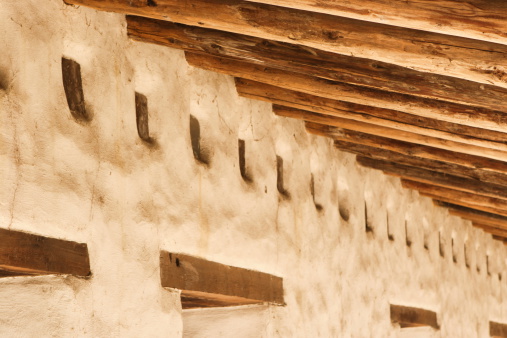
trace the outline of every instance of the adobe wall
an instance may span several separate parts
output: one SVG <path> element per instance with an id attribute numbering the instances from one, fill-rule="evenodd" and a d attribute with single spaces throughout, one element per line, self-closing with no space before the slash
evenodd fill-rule
<path id="1" fill-rule="evenodd" d="M 389 303 L 407 304 L 438 311 L 442 330 L 421 335 L 439 337 L 487 337 L 489 319 L 507 322 L 506 247 L 459 218 L 453 217 L 413 191 L 403 190 L 398 179 L 356 166 L 354 156 L 333 149 L 331 140 L 306 134 L 302 122 L 276 117 L 268 104 L 241 98 L 236 94 L 233 78 L 189 67 L 182 52 L 128 40 L 124 16 L 65 5 L 61 0 L 3 0 L 0 4 L 0 227 L 88 243 L 93 276 L 89 279 L 62 276 L 5 278 L 0 280 L 0 337 L 281 337 L 398 337 L 403 333 L 389 321 Z M 178 292 L 161 288 L 158 264 L 160 249 L 194 255 L 222 263 L 283 276 L 286 307 L 256 306 L 226 309 L 182 311 Z M 78 123 L 70 116 L 62 84 L 61 56 L 76 60 L 81 66 L 85 99 L 94 118 L 88 123 Z M 134 98 L 135 90 L 148 97 L 150 131 L 157 145 L 148 147 L 137 135 Z M 207 167 L 193 158 L 189 129 L 190 113 L 200 121 L 202 142 L 211 160 Z M 246 141 L 246 164 L 254 182 L 243 181 L 238 166 L 238 137 Z M 276 155 L 284 159 L 284 184 L 291 198 L 280 196 L 276 184 Z M 365 232 L 365 206 L 373 232 Z M 310 192 L 311 175 L 315 181 L 315 199 Z M 440 256 L 439 232 L 445 254 Z"/>

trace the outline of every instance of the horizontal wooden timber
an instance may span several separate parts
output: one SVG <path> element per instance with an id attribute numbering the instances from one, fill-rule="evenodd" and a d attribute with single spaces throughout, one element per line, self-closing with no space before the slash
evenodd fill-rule
<path id="1" fill-rule="evenodd" d="M 450 203 L 435 201 L 436 205 L 447 208 L 450 214 L 488 225 L 495 227 L 507 229 L 507 217 L 502 216 L 481 211 Z"/>
<path id="2" fill-rule="evenodd" d="M 386 174 L 415 181 L 458 190 L 497 198 L 507 199 L 507 186 L 498 185 L 498 184 L 482 182 L 478 180 L 461 177 L 435 171 L 401 164 L 390 161 L 378 160 L 361 156 L 357 156 L 356 161 L 361 165 L 365 167 L 378 170 L 382 170 Z"/>
<path id="3" fill-rule="evenodd" d="M 419 191 L 420 195 L 425 196 L 440 201 L 459 205 L 487 212 L 504 216 L 507 216 L 507 200 L 503 199 L 494 198 L 476 194 L 461 191 L 454 189 L 446 188 L 430 184 L 423 183 L 405 179 L 401 179 L 402 184 L 405 188 Z"/>
<path id="4" fill-rule="evenodd" d="M 402 165 L 421 168 L 433 171 L 467 178 L 481 181 L 486 183 L 490 183 L 507 186 L 507 173 L 503 174 L 480 169 L 481 168 L 471 168 L 466 166 L 423 158 L 415 156 L 406 155 L 376 147 L 367 146 L 350 142 L 335 140 L 334 144 L 337 149 L 348 152 L 361 156 L 373 159 L 394 162 Z"/>
<path id="5" fill-rule="evenodd" d="M 503 229 L 499 229 L 491 226 L 475 222 L 472 222 L 472 225 L 485 231 L 485 232 L 497 237 L 503 238 L 504 240 L 507 239 L 507 230 Z"/>
<path id="6" fill-rule="evenodd" d="M 63 274 L 69 274 L 79 276 L 88 276 L 90 273 L 90 266 L 87 245 L 79 243 L 46 237 L 15 231 L 4 229 L 0 229 L 0 277 L 30 275 Z"/>
<path id="7" fill-rule="evenodd" d="M 435 329 L 439 329 L 439 326 L 436 313 L 432 311 L 419 308 L 390 304 L 390 313 L 391 321 L 400 325 L 401 328 L 426 326 L 431 327 Z"/>
<path id="8" fill-rule="evenodd" d="M 406 1 L 376 0 L 349 0 L 345 1 L 323 0 L 248 0 L 253 2 L 268 4 L 315 12 L 328 14 L 384 24 L 440 33 L 499 43 L 507 44 L 507 3 L 503 0 L 474 0 L 442 1 L 428 0 Z"/>
<path id="9" fill-rule="evenodd" d="M 267 302 L 284 306 L 283 280 L 279 277 L 264 273 L 226 265 L 183 254 L 161 251 L 160 257 L 161 283 L 163 287 L 181 289 L 182 308 L 225 306 L 231 306 Z"/>
<path id="10" fill-rule="evenodd" d="M 404 155 L 445 162 L 483 170 L 501 174 L 507 173 L 507 163 L 503 161 L 494 160 L 484 157 L 471 155 L 413 143 L 400 141 L 386 137 L 378 136 L 366 133 L 331 126 L 317 123 L 305 122 L 307 132 L 317 135 L 326 136 L 338 141 L 342 141 L 374 147 L 391 151 Z"/>
<path id="11" fill-rule="evenodd" d="M 507 46 L 483 41 L 380 24 L 324 14 L 236 0 L 65 0 L 70 4 L 88 6 L 96 9 L 160 19 L 188 25 L 203 27 L 279 41 L 298 44 L 332 52 L 393 63 L 404 67 L 461 78 L 487 84 L 496 84 L 505 87 L 505 71 Z"/>
<path id="12" fill-rule="evenodd" d="M 208 55 L 185 52 L 187 62 L 191 65 L 203 69 L 252 80 L 317 96 L 387 109 L 403 111 L 411 114 L 438 119 L 445 121 L 504 132 L 507 126 L 507 113 L 448 102 L 426 99 L 409 95 L 401 94 L 339 82 L 264 66 L 236 59 L 219 57 Z"/>
<path id="13" fill-rule="evenodd" d="M 350 119 L 333 116 L 328 116 L 307 111 L 278 105 L 273 105 L 273 112 L 280 116 L 295 118 L 315 123 L 324 124 L 379 136 L 389 135 L 389 137 L 396 140 L 415 143 L 462 153 L 466 154 L 470 154 L 503 161 L 507 161 L 507 151 L 488 148 L 485 146 L 479 146 L 418 134 L 397 129 Z"/>
<path id="14" fill-rule="evenodd" d="M 235 78 L 236 88 L 240 96 L 309 111 L 321 114 L 351 119 L 370 123 L 435 137 L 456 141 L 469 144 L 481 145 L 497 149 L 504 149 L 507 142 L 507 133 L 495 131 L 453 123 L 411 114 L 394 110 L 381 108 L 326 98 L 279 87 L 255 81 L 239 78 Z M 484 142 L 486 140 L 494 142 Z"/>
<path id="15" fill-rule="evenodd" d="M 205 53 L 220 57 L 230 57 L 246 60 L 252 63 L 336 81 L 398 93 L 452 102 L 506 112 L 507 89 L 496 86 L 469 81 L 447 76 L 418 71 L 388 63 L 324 51 L 314 48 L 221 31 L 134 16 L 127 16 L 127 29 L 130 37 L 138 41 L 154 43 L 196 53 Z"/>
<path id="16" fill-rule="evenodd" d="M 490 336 L 496 338 L 506 338 L 507 336 L 507 324 L 491 321 L 489 322 L 490 332 Z"/>

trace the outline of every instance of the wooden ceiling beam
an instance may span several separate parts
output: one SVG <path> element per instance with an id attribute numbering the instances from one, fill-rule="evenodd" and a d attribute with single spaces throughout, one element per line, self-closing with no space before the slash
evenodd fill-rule
<path id="1" fill-rule="evenodd" d="M 392 139 L 419 144 L 466 154 L 470 154 L 503 161 L 507 161 L 507 152 L 495 149 L 452 141 L 424 135 L 403 131 L 395 128 L 391 128 L 364 122 L 332 116 L 328 116 L 307 111 L 278 105 L 273 105 L 273 112 L 280 116 L 288 117 L 321 124 L 325 124 L 337 127 L 378 136 L 389 135 Z"/>
<path id="2" fill-rule="evenodd" d="M 314 48 L 221 31 L 134 16 L 127 16 L 127 30 L 130 37 L 138 41 L 154 43 L 195 53 L 206 53 L 219 57 L 237 58 L 253 63 L 279 69 L 346 83 L 398 93 L 480 107 L 493 110 L 506 111 L 507 89 L 496 86 L 469 81 L 447 76 L 418 71 L 388 63 L 324 51 Z"/>
<path id="3" fill-rule="evenodd" d="M 381 108 L 317 96 L 242 78 L 235 78 L 236 88 L 240 96 L 313 112 L 326 115 L 352 119 L 389 127 L 430 136 L 457 141 L 463 143 L 480 145 L 477 142 L 489 147 L 504 149 L 507 142 L 507 133 L 489 130 L 425 117 L 394 110 Z M 494 143 L 485 143 L 480 140 L 488 140 L 494 142 L 501 142 L 501 145 Z"/>
<path id="4" fill-rule="evenodd" d="M 507 44 L 507 3 L 502 0 L 475 0 L 441 1 L 429 0 L 407 1 L 373 0 L 349 0 L 345 1 L 325 0 L 248 0 L 248 1 L 328 14 L 384 24 L 464 37 L 498 43 Z"/>
<path id="5" fill-rule="evenodd" d="M 490 183 L 507 186 L 507 173 L 503 174 L 480 169 L 481 168 L 472 168 L 447 162 L 428 159 L 415 156 L 411 156 L 380 148 L 363 145 L 345 141 L 335 140 L 334 146 L 343 151 L 355 154 L 360 156 L 378 160 L 388 161 L 407 166 L 422 168 L 428 170 L 452 175 L 481 181 L 486 183 Z"/>
<path id="6" fill-rule="evenodd" d="M 448 102 L 438 101 L 384 91 L 376 89 L 357 86 L 292 72 L 267 67 L 235 59 L 185 52 L 187 61 L 190 65 L 207 70 L 256 81 L 313 95 L 382 108 L 402 111 L 416 115 L 428 117 L 465 125 L 504 132 L 507 127 L 507 114 L 503 112 L 472 107 Z"/>
<path id="7" fill-rule="evenodd" d="M 495 228 L 488 225 L 483 224 L 475 222 L 471 222 L 473 226 L 479 228 L 492 235 L 495 237 L 500 237 L 495 239 L 499 239 L 499 238 L 503 240 L 507 239 L 507 230 Z"/>
<path id="8" fill-rule="evenodd" d="M 507 46 L 488 42 L 441 34 L 415 30 L 318 13 L 236 0 L 64 0 L 69 4 L 87 6 L 97 9 L 147 17 L 252 36 L 272 40 L 298 44 L 341 54 L 377 60 L 427 72 L 456 77 L 486 84 L 495 84 L 506 88 L 505 73 L 507 61 Z"/>
<path id="9" fill-rule="evenodd" d="M 400 141 L 382 136 L 378 136 L 366 133 L 331 126 L 317 123 L 305 122 L 306 128 L 309 133 L 329 137 L 335 140 L 375 147 L 395 152 L 404 155 L 445 162 L 502 174 L 507 173 L 507 163 L 502 161 L 493 160 L 488 158 L 461 153 L 413 143 Z"/>
<path id="10" fill-rule="evenodd" d="M 448 188 L 440 187 L 435 185 L 412 181 L 413 180 L 401 179 L 402 186 L 408 189 L 417 190 L 421 196 L 424 196 L 441 201 L 459 205 L 487 212 L 504 216 L 507 216 L 507 200 L 489 197 L 481 195 L 470 193 Z"/>
<path id="11" fill-rule="evenodd" d="M 389 175 L 407 179 L 417 182 L 425 183 L 437 186 L 450 188 L 462 191 L 496 198 L 507 199 L 507 186 L 482 182 L 478 180 L 461 177 L 435 171 L 409 166 L 389 161 L 377 160 L 361 156 L 357 156 L 356 161 L 361 165 L 368 168 L 380 170 Z"/>
<path id="12" fill-rule="evenodd" d="M 507 230 L 507 217 L 502 216 L 477 210 L 454 204 L 437 201 L 434 201 L 436 205 L 446 208 L 451 215 L 456 216 L 481 224 L 500 229 Z"/>

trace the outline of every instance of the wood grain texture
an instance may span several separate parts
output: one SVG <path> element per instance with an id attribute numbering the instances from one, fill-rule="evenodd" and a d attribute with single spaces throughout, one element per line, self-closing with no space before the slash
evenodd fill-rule
<path id="1" fill-rule="evenodd" d="M 267 302 L 284 306 L 283 280 L 279 277 L 259 272 L 230 266 L 187 255 L 161 251 L 160 258 L 161 282 L 163 287 L 173 288 L 182 290 L 182 308 L 224 306 L 229 306 Z"/>
<path id="2" fill-rule="evenodd" d="M 387 127 L 355 120 L 333 116 L 328 116 L 307 111 L 278 105 L 273 105 L 273 112 L 280 116 L 288 117 L 316 123 L 323 124 L 346 129 L 378 136 L 388 135 L 395 140 L 415 143 L 465 154 L 469 154 L 502 161 L 507 161 L 507 151 L 503 150 L 492 149 L 486 146 L 477 146 L 430 136 L 417 134 L 413 132 L 408 132 L 392 127 Z"/>
<path id="3" fill-rule="evenodd" d="M 441 201 L 459 205 L 487 212 L 504 216 L 507 216 L 507 200 L 489 197 L 485 196 L 437 186 L 405 179 L 401 179 L 402 184 L 405 188 L 419 191 L 420 195 Z"/>
<path id="4" fill-rule="evenodd" d="M 97 9 L 154 18 L 189 25 L 203 27 L 279 41 L 298 44 L 341 54 L 383 61 L 418 70 L 456 77 L 478 82 L 506 87 L 505 74 L 507 46 L 488 42 L 368 22 L 319 13 L 298 10 L 237 0 L 65 0 L 70 4 L 87 6 Z"/>
<path id="5" fill-rule="evenodd" d="M 373 159 L 393 162 L 402 165 L 426 169 L 432 171 L 482 181 L 480 182 L 502 185 L 507 187 L 507 173 L 503 174 L 480 169 L 481 168 L 472 168 L 465 166 L 442 161 L 438 161 L 419 157 L 401 154 L 393 151 L 383 149 L 350 142 L 335 140 L 334 144 L 336 148 L 346 152 Z"/>
<path id="6" fill-rule="evenodd" d="M 390 310 L 391 322 L 399 324 L 403 328 L 407 327 L 411 327 L 428 326 L 439 330 L 439 323 L 438 325 L 437 315 L 435 312 L 419 308 L 390 304 Z"/>
<path id="7" fill-rule="evenodd" d="M 501 174 L 507 173 L 507 162 L 501 161 L 493 160 L 479 156 L 475 156 L 422 145 L 409 142 L 398 141 L 390 138 L 350 130 L 317 123 L 305 122 L 307 132 L 318 135 L 330 137 L 335 140 L 348 142 L 392 151 L 400 154 L 455 164 Z"/>
<path id="8" fill-rule="evenodd" d="M 485 232 L 490 234 L 497 238 L 495 239 L 501 238 L 505 240 L 506 238 L 507 240 L 507 230 L 489 226 L 489 225 L 484 224 L 476 222 L 472 222 L 473 226 L 481 229 Z"/>
<path id="9" fill-rule="evenodd" d="M 90 266 L 87 245 L 83 244 L 19 232 L 5 229 L 0 229 L 0 276 L 59 274 L 70 274 L 78 276 L 88 276 L 90 273 Z"/>
<path id="10" fill-rule="evenodd" d="M 495 111 L 447 102 L 430 100 L 407 95 L 383 91 L 376 89 L 363 87 L 277 69 L 238 60 L 208 55 L 185 52 L 186 59 L 189 64 L 196 67 L 237 77 L 243 78 L 322 97 L 382 108 L 403 111 L 411 114 L 438 119 L 449 122 L 505 132 L 507 125 L 507 113 Z"/>
<path id="11" fill-rule="evenodd" d="M 269 4 L 291 8 L 334 15 L 402 27 L 453 35 L 475 39 L 507 44 L 507 3 L 502 0 L 414 0 L 401 1 L 381 0 L 349 0 L 345 1 L 331 0 L 248 0 L 257 3 Z"/>
<path id="12" fill-rule="evenodd" d="M 359 164 L 365 167 L 382 171 L 387 174 L 398 177 L 407 179 L 418 182 L 431 184 L 436 186 L 445 187 L 458 190 L 496 198 L 507 199 L 507 187 L 493 183 L 486 183 L 478 180 L 461 177 L 439 172 L 411 166 L 404 165 L 389 161 L 377 160 L 365 157 L 358 156 L 356 160 Z"/>
<path id="13" fill-rule="evenodd" d="M 454 204 L 436 201 L 436 205 L 443 207 L 448 209 L 449 214 L 470 220 L 470 221 L 496 228 L 501 229 L 507 230 L 507 217 L 485 212 L 478 210 Z"/>
<path id="14" fill-rule="evenodd" d="M 447 76 L 418 71 L 384 62 L 328 52 L 313 48 L 238 34 L 134 16 L 127 16 L 127 28 L 129 36 L 138 41 L 154 43 L 195 53 L 204 53 L 219 57 L 236 58 L 260 65 L 346 83 L 409 95 L 452 102 L 506 112 L 507 89 L 496 86 L 469 81 Z"/>

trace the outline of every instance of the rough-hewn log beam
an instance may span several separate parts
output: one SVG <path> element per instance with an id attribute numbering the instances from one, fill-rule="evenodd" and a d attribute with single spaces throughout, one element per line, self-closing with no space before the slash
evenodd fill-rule
<path id="1" fill-rule="evenodd" d="M 419 308 L 390 304 L 390 310 L 391 322 L 399 324 L 403 328 L 407 327 L 411 327 L 428 326 L 437 329 L 439 328 L 437 317 L 437 315 L 435 312 Z"/>
<path id="2" fill-rule="evenodd" d="M 359 156 L 356 159 L 359 164 L 365 167 L 382 171 L 387 174 L 398 177 L 407 179 L 418 182 L 430 184 L 437 186 L 450 188 L 466 192 L 473 193 L 496 198 L 507 199 L 507 186 L 503 186 L 496 184 L 482 182 L 478 180 L 471 179 L 455 176 L 448 174 L 400 164 L 388 161 L 377 160 L 365 157 Z"/>
<path id="3" fill-rule="evenodd" d="M 173 288 L 182 290 L 181 296 L 183 308 L 226 306 L 240 305 L 267 302 L 280 305 L 284 304 L 283 282 L 282 278 L 267 274 L 250 270 L 229 266 L 187 255 L 162 251 L 160 255 L 161 283 L 163 287 Z"/>
<path id="4" fill-rule="evenodd" d="M 224 58 L 186 52 L 186 58 L 188 63 L 193 66 L 212 71 L 265 83 L 318 96 L 366 105 L 389 109 L 404 111 L 416 115 L 429 117 L 445 121 L 504 132 L 507 127 L 507 113 L 446 102 L 426 99 L 347 84 L 306 75 L 267 67 L 234 59 Z"/>
<path id="5" fill-rule="evenodd" d="M 280 116 L 295 118 L 307 121 L 321 124 L 325 124 L 346 129 L 378 136 L 388 135 L 393 139 L 401 141 L 410 142 L 429 146 L 467 154 L 472 154 L 498 160 L 507 161 L 507 152 L 505 151 L 467 144 L 424 135 L 417 134 L 396 129 L 348 119 L 323 115 L 298 109 L 277 105 L 273 105 L 273 112 Z"/>
<path id="6" fill-rule="evenodd" d="M 385 149 L 405 155 L 462 165 L 471 168 L 479 168 L 483 170 L 503 174 L 507 173 L 507 163 L 502 161 L 493 160 L 479 156 L 475 156 L 417 144 L 409 142 L 398 141 L 393 139 L 373 135 L 316 123 L 312 123 L 306 122 L 306 128 L 309 133 L 329 137 L 336 140 Z"/>
<path id="7" fill-rule="evenodd" d="M 507 186 L 507 173 L 503 174 L 484 170 L 476 168 L 472 168 L 442 161 L 438 161 L 422 158 L 415 156 L 404 155 L 393 151 L 343 141 L 335 140 L 335 147 L 343 151 L 349 152 L 357 155 L 373 159 L 394 162 L 402 165 L 421 168 L 428 170 L 481 181 L 487 183 L 497 184 Z"/>
<path id="8" fill-rule="evenodd" d="M 409 189 L 418 190 L 420 195 L 441 201 L 455 204 L 483 211 L 504 216 L 507 216 L 507 200 L 489 197 L 485 196 L 437 186 L 403 179 L 401 181 L 404 187 Z"/>
<path id="9" fill-rule="evenodd" d="M 90 266 L 87 245 L 83 244 L 14 231 L 5 229 L 0 229 L 0 277 L 28 275 L 65 274 L 70 274 L 78 276 L 88 276 L 90 273 Z"/>
<path id="10" fill-rule="evenodd" d="M 327 0 L 248 0 L 253 2 L 276 5 L 291 8 L 334 15 L 385 24 L 470 38 L 500 43 L 507 44 L 507 3 L 502 0 L 455 0 L 451 1 L 445 0 L 436 1 L 432 0 L 402 1 L 380 0 L 349 0 L 345 1 Z"/>
<path id="11" fill-rule="evenodd" d="M 246 79 L 236 78 L 236 89 L 241 96 L 299 109 L 310 111 L 321 114 L 351 119 L 407 131 L 469 144 L 483 145 L 488 147 L 504 149 L 507 142 L 507 133 L 495 131 L 458 124 L 406 113 L 399 111 L 369 106 L 331 99 L 300 92 Z M 494 143 L 485 143 L 480 139 L 503 143 L 501 145 Z"/>
<path id="12" fill-rule="evenodd" d="M 507 110 L 505 103 L 507 99 L 507 89 L 496 86 L 458 79 L 458 78 L 418 71 L 383 62 L 328 52 L 313 48 L 220 31 L 127 15 L 127 27 L 129 36 L 135 40 L 159 44 L 195 53 L 205 53 L 220 57 L 228 57 L 237 58 L 261 65 L 323 78 L 330 80 L 362 86 L 370 87 L 392 92 L 452 102 L 503 111 Z"/>
<path id="13" fill-rule="evenodd" d="M 436 205 L 443 207 L 448 209 L 449 214 L 463 218 L 481 224 L 487 225 L 491 227 L 507 230 L 507 217 L 502 216 L 477 210 L 454 204 L 436 201 Z"/>
<path id="14" fill-rule="evenodd" d="M 488 233 L 491 234 L 496 237 L 500 237 L 504 239 L 506 239 L 507 237 L 507 230 L 503 229 L 499 229 L 491 226 L 475 222 L 472 222 L 472 225 L 483 230 Z"/>
<path id="15" fill-rule="evenodd" d="M 242 34 L 273 40 L 299 44 L 336 53 L 384 61 L 419 70 L 457 77 L 488 84 L 506 85 L 504 77 L 507 51 L 507 46 L 481 41 L 373 23 L 312 12 L 303 11 L 268 5 L 256 4 L 238 0 L 65 0 L 68 4 L 82 5 L 98 9 L 148 17 Z"/>

